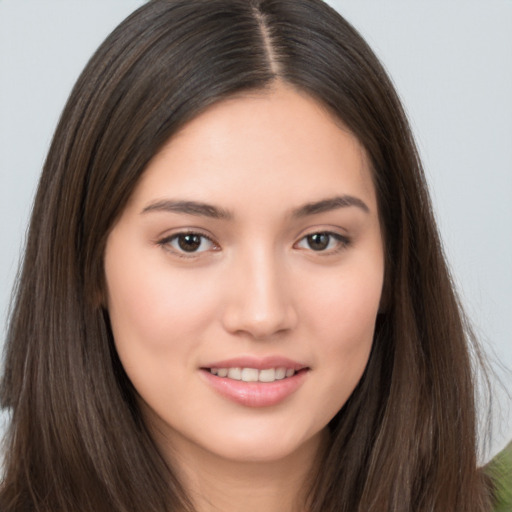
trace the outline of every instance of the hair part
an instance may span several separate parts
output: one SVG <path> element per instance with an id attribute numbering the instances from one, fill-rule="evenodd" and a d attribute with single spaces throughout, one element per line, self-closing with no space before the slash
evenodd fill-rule
<path id="1" fill-rule="evenodd" d="M 7 511 L 193 511 L 193 505 L 174 473 L 161 456 L 139 413 L 135 392 L 116 354 L 107 313 L 101 303 L 104 292 L 103 254 L 108 235 L 151 159 L 181 127 L 213 104 L 243 92 L 267 90 L 278 80 L 317 99 L 359 139 L 370 160 L 386 247 L 385 297 L 368 366 L 355 392 L 330 424 L 333 439 L 308 493 L 309 511 L 488 511 L 486 487 L 477 469 L 474 389 L 467 331 L 444 259 L 421 166 L 407 120 L 391 82 L 370 48 L 345 20 L 320 0 L 152 0 L 128 17 L 101 45 L 76 83 L 57 127 L 35 198 L 26 251 L 8 331 L 5 368 L 0 390 L 3 406 L 11 409 L 12 421 L 7 436 L 6 472 L 0 495 L 0 509 Z"/>

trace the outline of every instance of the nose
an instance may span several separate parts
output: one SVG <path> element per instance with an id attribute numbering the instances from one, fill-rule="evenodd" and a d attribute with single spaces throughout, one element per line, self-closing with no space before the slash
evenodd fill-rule
<path id="1" fill-rule="evenodd" d="M 297 324 L 298 316 L 291 292 L 286 270 L 279 265 L 276 257 L 270 251 L 266 253 L 253 251 L 235 265 L 229 277 L 228 292 L 228 298 L 224 311 L 223 318 L 224 328 L 232 334 L 245 334 L 255 339 L 262 340 L 293 330 Z"/>

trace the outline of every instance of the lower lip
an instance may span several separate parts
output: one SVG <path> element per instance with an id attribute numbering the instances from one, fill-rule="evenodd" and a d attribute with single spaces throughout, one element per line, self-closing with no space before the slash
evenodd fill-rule
<path id="1" fill-rule="evenodd" d="M 294 393 L 302 385 L 309 370 L 305 369 L 301 370 L 291 377 L 268 383 L 258 382 L 245 382 L 217 376 L 204 369 L 201 371 L 207 381 L 214 389 L 218 393 L 236 403 L 249 407 L 270 407 L 278 404 Z"/>

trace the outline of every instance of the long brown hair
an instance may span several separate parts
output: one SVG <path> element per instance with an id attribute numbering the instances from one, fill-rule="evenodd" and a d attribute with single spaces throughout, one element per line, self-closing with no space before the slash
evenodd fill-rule
<path id="1" fill-rule="evenodd" d="M 357 32 L 340 15 L 319 0 L 152 0 L 127 18 L 105 41 L 88 64 L 74 88 L 59 122 L 43 171 L 33 209 L 25 256 L 9 324 L 1 398 L 12 418 L 6 439 L 5 475 L 0 493 L 0 508 L 4 512 L 124 511 L 153 512 L 194 510 L 187 494 L 159 453 L 142 420 L 133 389 L 116 355 L 107 313 L 101 305 L 105 240 L 151 158 L 184 124 L 212 104 L 241 91 L 265 89 L 278 79 L 318 99 L 356 135 L 370 157 L 386 245 L 386 284 L 372 352 L 365 374 L 347 403 L 330 423 L 332 443 L 310 488 L 308 512 L 488 511 L 487 491 L 477 467 L 474 386 L 470 342 L 442 251 L 422 170 L 407 121 L 394 88 L 378 60 Z"/>

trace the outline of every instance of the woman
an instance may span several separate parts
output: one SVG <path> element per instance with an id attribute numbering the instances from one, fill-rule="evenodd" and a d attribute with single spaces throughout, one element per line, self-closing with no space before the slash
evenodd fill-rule
<path id="1" fill-rule="evenodd" d="M 362 38 L 334 11 L 318 0 L 241 1 L 233 0 L 187 1 L 155 0 L 138 10 L 117 28 L 94 55 L 73 90 L 54 137 L 36 197 L 23 268 L 9 330 L 1 400 L 13 412 L 0 505 L 4 511 L 199 510 L 489 511 L 489 492 L 477 467 L 475 413 L 470 342 L 444 261 L 421 168 L 405 116 L 388 77 Z"/>

